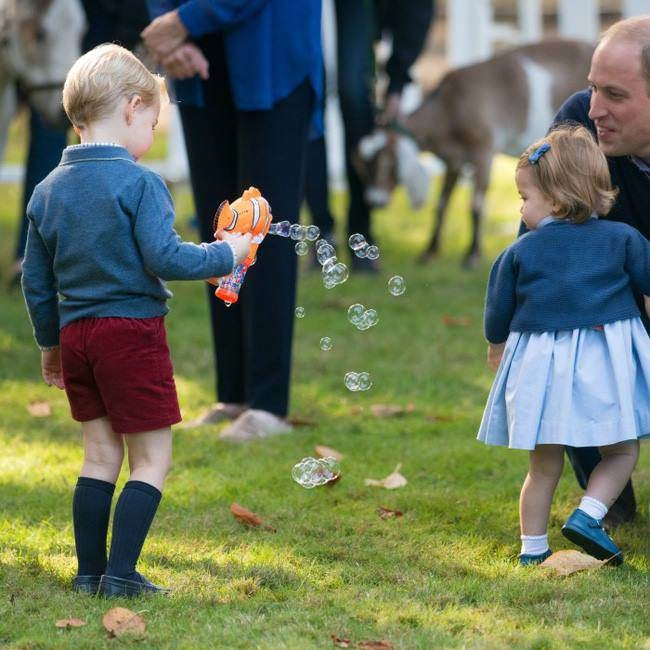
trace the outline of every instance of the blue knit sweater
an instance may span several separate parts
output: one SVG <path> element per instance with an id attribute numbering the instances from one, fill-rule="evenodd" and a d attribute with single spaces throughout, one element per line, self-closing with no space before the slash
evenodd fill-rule
<path id="1" fill-rule="evenodd" d="M 23 291 L 37 344 L 44 347 L 58 345 L 60 327 L 83 317 L 121 317 L 144 318 L 164 315 L 168 310 L 165 302 L 172 295 L 162 280 L 204 279 L 228 274 L 233 270 L 234 252 L 228 244 L 213 242 L 199 245 L 182 241 L 173 228 L 174 210 L 169 192 L 158 175 L 137 164 L 125 148 L 111 145 L 80 145 L 66 148 L 60 163 L 36 188 L 27 208 L 29 229 L 22 276 Z"/>
<path id="2" fill-rule="evenodd" d="M 493 343 L 505 342 L 510 331 L 529 332 L 556 331 L 594 326 L 639 316 L 640 312 L 633 295 L 632 287 L 645 294 L 650 294 L 650 243 L 635 229 L 623 223 L 590 218 L 586 223 L 578 225 L 558 219 L 522 236 L 505 250 L 496 260 L 490 273 L 486 301 L 484 329 L 487 340 Z"/>

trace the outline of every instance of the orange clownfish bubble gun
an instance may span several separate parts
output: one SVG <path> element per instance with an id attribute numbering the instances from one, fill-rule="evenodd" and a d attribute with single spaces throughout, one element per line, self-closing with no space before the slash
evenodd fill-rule
<path id="1" fill-rule="evenodd" d="M 228 305 L 236 302 L 248 268 L 255 263 L 258 248 L 268 232 L 272 221 L 271 206 L 256 187 L 249 187 L 240 197 L 231 204 L 227 200 L 222 202 L 215 213 L 213 224 L 214 232 L 221 230 L 232 233 L 252 233 L 252 239 L 248 255 L 245 260 L 234 268 L 231 274 L 222 278 L 208 280 L 211 284 L 216 284 L 215 296 Z"/>

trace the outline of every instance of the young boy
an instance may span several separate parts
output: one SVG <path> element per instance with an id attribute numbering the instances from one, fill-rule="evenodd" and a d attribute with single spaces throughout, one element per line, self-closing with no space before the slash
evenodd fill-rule
<path id="1" fill-rule="evenodd" d="M 21 283 L 37 343 L 42 351 L 42 374 L 46 383 L 66 390 L 73 418 L 83 423 L 84 461 L 73 498 L 73 520 L 79 573 L 73 580 L 74 590 L 108 596 L 137 596 L 145 592 L 165 592 L 134 570 L 161 496 L 172 455 L 171 425 L 181 420 L 164 323 L 170 293 L 162 280 L 191 280 L 226 275 L 247 256 L 251 237 L 218 233 L 222 241 L 197 245 L 182 241 L 173 228 L 174 214 L 171 198 L 161 178 L 135 162 L 150 149 L 162 99 L 167 99 L 163 80 L 153 74 L 127 49 L 106 43 L 81 56 L 68 73 L 63 91 L 63 105 L 82 144 L 66 147 L 59 166 L 36 188 L 28 207 L 29 231 Z M 115 507 L 110 555 L 106 558 L 106 537 L 113 493 L 123 460 L 125 441 L 131 473 Z"/>

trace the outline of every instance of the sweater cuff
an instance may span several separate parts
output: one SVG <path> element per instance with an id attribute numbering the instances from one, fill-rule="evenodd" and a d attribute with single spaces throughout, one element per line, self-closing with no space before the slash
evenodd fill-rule
<path id="1" fill-rule="evenodd" d="M 196 39 L 206 34 L 215 30 L 215 15 L 205 0 L 189 0 L 178 8 L 178 16 L 192 38 Z"/>
<path id="2" fill-rule="evenodd" d="M 231 251 L 232 255 L 232 264 L 231 273 L 234 271 L 236 263 L 236 251 L 234 247 L 231 242 L 227 241 L 226 240 L 225 244 L 227 244 Z"/>

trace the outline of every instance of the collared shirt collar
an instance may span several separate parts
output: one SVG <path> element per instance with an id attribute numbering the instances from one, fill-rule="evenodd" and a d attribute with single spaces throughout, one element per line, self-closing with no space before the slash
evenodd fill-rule
<path id="1" fill-rule="evenodd" d="M 650 174 L 650 165 L 645 161 L 637 156 L 631 155 L 630 158 L 631 160 L 639 170 L 647 174 Z"/>
<path id="2" fill-rule="evenodd" d="M 135 158 L 121 145 L 109 143 L 87 143 L 83 144 L 71 145 L 64 149 L 61 160 L 61 164 L 66 164 L 83 161 L 112 160 L 126 160 L 131 162 L 135 162 Z"/>
<path id="3" fill-rule="evenodd" d="M 567 220 L 562 218 L 557 218 L 551 215 L 547 215 L 538 223 L 537 228 L 538 229 L 544 226 L 548 225 L 552 223 L 572 223 Z M 590 214 L 590 219 L 598 219 L 598 215 L 595 211 Z"/>

